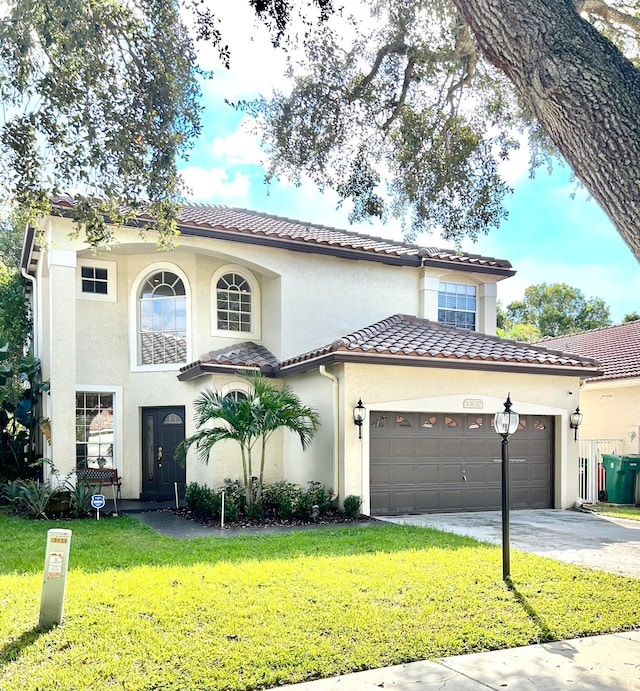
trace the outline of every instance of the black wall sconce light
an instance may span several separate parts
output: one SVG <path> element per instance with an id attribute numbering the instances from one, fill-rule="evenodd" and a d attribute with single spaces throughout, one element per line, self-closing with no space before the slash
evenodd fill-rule
<path id="1" fill-rule="evenodd" d="M 583 420 L 583 414 L 580 413 L 579 407 L 577 407 L 574 413 L 571 414 L 570 419 L 570 428 L 574 430 L 574 440 L 577 441 L 577 431 L 579 427 Z"/>
<path id="2" fill-rule="evenodd" d="M 366 409 L 362 402 L 360 398 L 353 410 L 354 423 L 358 428 L 359 433 L 357 438 L 362 439 L 362 427 L 366 414 Z"/>

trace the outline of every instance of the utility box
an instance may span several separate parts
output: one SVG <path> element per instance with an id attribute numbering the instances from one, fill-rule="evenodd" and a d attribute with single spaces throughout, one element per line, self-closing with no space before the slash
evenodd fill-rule
<path id="1" fill-rule="evenodd" d="M 603 463 L 606 479 L 606 484 L 607 500 L 612 503 L 623 504 L 635 504 L 638 478 L 640 471 L 640 455 L 625 455 L 627 456 L 608 454 L 603 454 Z"/>
<path id="2" fill-rule="evenodd" d="M 44 568 L 39 625 L 40 629 L 48 629 L 62 622 L 69 556 L 72 531 L 61 529 L 50 529 L 47 534 L 47 541 Z"/>

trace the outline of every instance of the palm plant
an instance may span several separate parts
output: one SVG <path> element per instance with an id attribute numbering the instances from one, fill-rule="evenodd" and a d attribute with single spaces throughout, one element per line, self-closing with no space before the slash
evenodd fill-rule
<path id="1" fill-rule="evenodd" d="M 251 384 L 249 395 L 236 397 L 222 394 L 210 388 L 204 390 L 194 402 L 197 430 L 195 434 L 181 442 L 176 451 L 178 457 L 184 461 L 190 447 L 194 446 L 201 461 L 208 463 L 214 446 L 222 440 L 235 441 L 240 447 L 244 485 L 248 506 L 261 500 L 267 443 L 275 431 L 281 428 L 288 429 L 299 436 L 303 449 L 308 447 L 319 424 L 319 416 L 314 408 L 302 405 L 300 399 L 288 385 L 279 390 L 260 374 L 242 373 L 243 377 Z M 253 451 L 258 443 L 260 448 L 260 467 L 255 496 L 253 490 Z"/>

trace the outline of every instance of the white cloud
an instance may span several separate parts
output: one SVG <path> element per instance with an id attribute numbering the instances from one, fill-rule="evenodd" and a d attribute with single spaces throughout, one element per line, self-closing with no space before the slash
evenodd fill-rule
<path id="1" fill-rule="evenodd" d="M 258 136 L 251 131 L 253 124 L 253 120 L 248 117 L 243 117 L 237 128 L 233 133 L 226 137 L 217 137 L 213 140 L 212 151 L 215 156 L 224 160 L 226 164 L 231 165 L 243 164 L 256 165 L 261 165 L 266 158 L 262 149 L 260 148 Z"/>
<path id="2" fill-rule="evenodd" d="M 250 176 L 237 172 L 232 176 L 225 170 L 221 168 L 206 169 L 196 166 L 183 168 L 180 172 L 186 185 L 190 190 L 189 199 L 198 202 L 226 203 L 230 202 L 235 205 L 246 205 L 250 188 Z"/>

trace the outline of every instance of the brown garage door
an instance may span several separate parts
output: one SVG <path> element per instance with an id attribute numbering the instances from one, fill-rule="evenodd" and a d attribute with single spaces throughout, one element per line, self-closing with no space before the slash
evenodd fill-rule
<path id="1" fill-rule="evenodd" d="M 493 415 L 465 414 L 373 412 L 371 416 L 370 482 L 371 514 L 378 515 L 406 513 L 496 510 L 501 508 L 501 439 L 493 429 Z M 510 506 L 515 509 L 551 508 L 553 493 L 553 418 L 544 416 L 521 416 L 519 429 L 510 439 Z"/>

